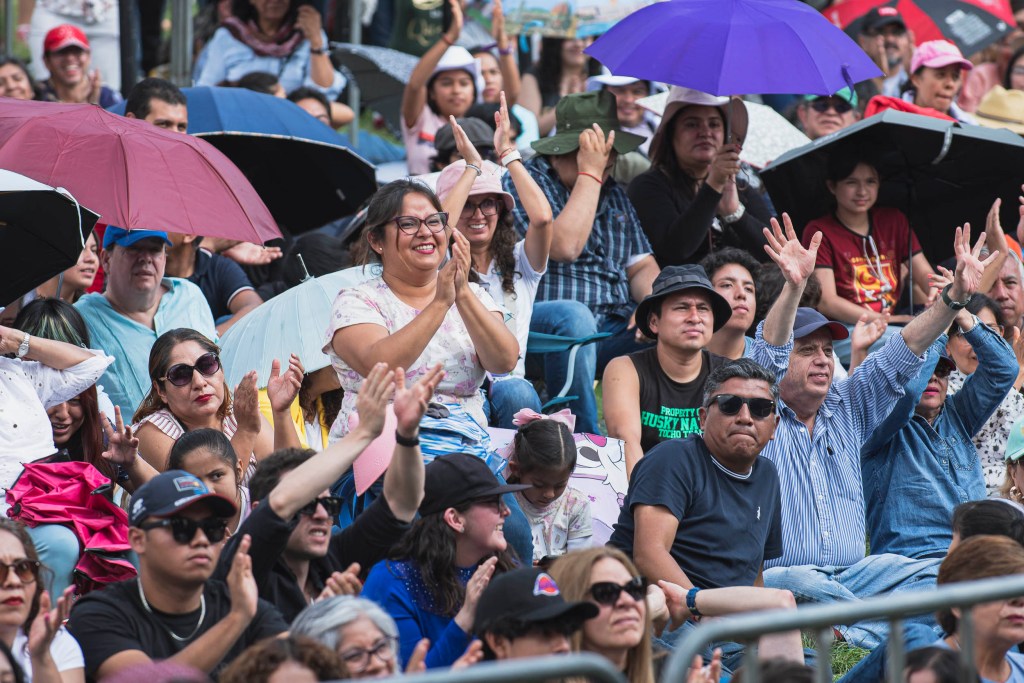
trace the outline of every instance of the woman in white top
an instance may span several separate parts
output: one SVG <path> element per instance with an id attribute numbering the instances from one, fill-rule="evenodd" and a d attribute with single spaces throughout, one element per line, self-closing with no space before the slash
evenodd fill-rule
<path id="1" fill-rule="evenodd" d="M 481 285 L 507 311 L 506 325 L 519 341 L 519 357 L 514 371 L 504 376 L 492 376 L 489 392 L 492 425 L 504 428 L 514 428 L 512 421 L 514 414 L 523 407 L 541 411 L 540 401 L 532 385 L 525 378 L 525 356 L 533 305 L 540 279 L 546 270 L 552 236 L 552 210 L 544 194 L 525 167 L 515 145 L 505 95 L 500 93 L 501 107 L 496 116 L 495 149 L 507 169 L 529 217 L 529 225 L 524 239 L 518 238 L 513 219 L 514 198 L 502 188 L 502 171 L 497 165 L 484 161 L 453 116 L 451 122 L 457 148 L 463 158 L 444 169 L 437 181 L 438 195 L 457 231 L 466 237 L 470 248 L 473 272 L 478 276 Z"/>

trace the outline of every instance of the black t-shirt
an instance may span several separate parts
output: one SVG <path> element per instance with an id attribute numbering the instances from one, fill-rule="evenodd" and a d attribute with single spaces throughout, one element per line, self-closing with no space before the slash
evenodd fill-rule
<path id="1" fill-rule="evenodd" d="M 767 458 L 757 457 L 749 476 L 743 479 L 728 471 L 713 459 L 701 435 L 682 440 L 670 440 L 658 445 L 643 457 L 633 470 L 630 486 L 609 543 L 632 556 L 635 536 L 634 505 L 650 505 L 666 507 L 680 521 L 670 554 L 697 588 L 710 588 L 752 585 L 764 561 L 780 557 L 782 553 L 780 482 L 775 467 Z"/>
<path id="2" fill-rule="evenodd" d="M 245 290 L 254 290 L 251 282 L 240 266 L 229 258 L 214 254 L 202 249 L 197 249 L 194 273 L 187 279 L 200 288 L 209 305 L 215 320 L 231 314 L 229 304 L 236 294 Z"/>
<path id="3" fill-rule="evenodd" d="M 95 680 L 98 669 L 109 658 L 123 651 L 139 650 L 154 660 L 166 659 L 178 653 L 209 630 L 231 611 L 229 588 L 219 581 L 207 581 L 204 591 L 206 613 L 201 626 L 195 636 L 185 643 L 177 641 L 170 636 L 168 629 L 181 636 L 189 634 L 195 629 L 200 617 L 200 609 L 187 614 L 171 615 L 157 611 L 147 612 L 139 597 L 138 578 L 110 585 L 102 590 L 91 592 L 74 605 L 67 626 L 83 650 L 87 680 Z M 246 648 L 262 639 L 278 635 L 289 628 L 273 604 L 260 599 L 255 617 L 211 674 L 215 675 Z"/>
<path id="4" fill-rule="evenodd" d="M 263 502 L 255 508 L 223 550 L 214 577 L 224 579 L 230 570 L 231 561 L 242 536 L 248 533 L 252 539 L 249 553 L 260 596 L 277 606 L 288 624 L 309 604 L 293 573 L 281 558 L 297 520 L 282 520 L 267 503 Z M 409 525 L 395 518 L 383 495 L 378 498 L 346 528 L 332 536 L 326 557 L 310 561 L 309 577 L 317 594 L 324 587 L 326 579 L 335 571 L 342 571 L 355 561 L 359 563 L 365 575 L 373 565 L 386 557 L 392 546 L 408 530 Z"/>
<path id="5" fill-rule="evenodd" d="M 662 369 L 658 360 L 656 345 L 646 349 L 629 354 L 638 375 L 641 428 L 641 447 L 645 453 L 662 441 L 701 434 L 698 413 L 702 403 L 704 387 L 710 373 L 730 359 L 702 350 L 702 366 L 699 375 L 692 381 L 683 383 L 672 380 Z"/>

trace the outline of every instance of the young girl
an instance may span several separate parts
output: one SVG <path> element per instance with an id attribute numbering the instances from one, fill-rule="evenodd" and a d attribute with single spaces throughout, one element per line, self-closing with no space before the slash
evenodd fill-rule
<path id="1" fill-rule="evenodd" d="M 215 429 L 204 428 L 184 433 L 175 443 L 170 452 L 167 468 L 184 470 L 197 477 L 212 491 L 235 501 L 237 509 L 235 516 L 228 524 L 229 534 L 234 534 L 251 510 L 249 489 L 241 484 L 242 468 L 230 441 L 224 433 Z"/>
<path id="2" fill-rule="evenodd" d="M 563 555 L 569 551 L 589 547 L 592 531 L 590 502 L 585 495 L 567 484 L 576 464 L 577 454 L 571 428 L 562 420 L 566 418 L 574 422 L 573 415 L 543 416 L 533 412 L 521 411 L 515 416 L 515 424 L 519 425 L 508 466 L 510 483 L 529 484 L 532 488 L 513 493 L 531 525 L 534 549 L 534 564 L 546 557 Z"/>

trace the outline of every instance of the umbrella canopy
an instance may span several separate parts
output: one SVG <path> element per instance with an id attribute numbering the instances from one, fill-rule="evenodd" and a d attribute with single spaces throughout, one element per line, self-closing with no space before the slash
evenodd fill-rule
<path id="1" fill-rule="evenodd" d="M 802 132 L 772 108 L 762 104 L 744 101 L 749 120 L 747 132 L 740 154 L 741 160 L 757 168 L 762 168 L 774 159 L 791 150 L 810 143 L 810 139 Z M 667 91 L 637 100 L 638 105 L 659 116 L 663 115 L 669 95 Z"/>
<path id="2" fill-rule="evenodd" d="M 350 75 L 358 86 L 361 105 L 379 112 L 394 131 L 400 132 L 400 105 L 405 86 L 418 61 L 417 57 L 389 48 L 347 43 L 333 43 L 332 60 L 335 66 Z"/>
<path id="3" fill-rule="evenodd" d="M 885 111 L 784 155 L 760 172 L 777 210 L 789 212 L 799 230 L 811 220 L 831 212 L 835 206 L 825 183 L 827 162 L 831 154 L 860 155 L 875 162 L 882 181 L 877 205 L 897 207 L 906 213 L 930 262 L 937 263 L 952 255 L 952 240 L 956 227 L 970 221 L 976 232 L 984 229 L 986 215 L 996 197 L 1003 198 L 1001 219 L 1004 226 L 1016 226 L 1019 189 L 1024 178 L 1024 139 L 1004 129 L 988 129 L 892 110 Z"/>
<path id="4" fill-rule="evenodd" d="M 11 171 L 0 170 L 0 254 L 8 254 L 12 260 L 5 269 L 5 277 L 0 280 L 0 305 L 12 302 L 54 276 L 75 265 L 84 247 L 85 239 L 99 218 L 96 214 L 77 203 L 66 190 L 53 188 Z"/>
<path id="5" fill-rule="evenodd" d="M 261 244 L 281 235 L 269 211 L 244 175 L 224 154 L 202 140 L 163 130 L 147 123 L 121 117 L 89 104 L 66 104 L 5 99 L 0 100 L 0 168 L 6 168 L 51 186 L 67 188 L 80 202 L 98 213 L 104 222 L 131 229 L 159 229 L 182 233 L 242 240 Z"/>
<path id="6" fill-rule="evenodd" d="M 234 162 L 250 181 L 277 221 L 293 233 L 301 233 L 357 211 L 360 206 L 377 188 L 373 165 L 345 146 L 338 133 L 288 100 L 241 88 L 195 87 L 182 89 L 188 99 L 189 133 L 208 141 Z M 110 111 L 123 115 L 125 104 L 120 103 Z"/>
<path id="7" fill-rule="evenodd" d="M 913 31 L 915 41 L 919 44 L 928 40 L 944 39 L 954 43 L 968 57 L 984 49 L 1012 31 L 1016 24 L 1010 5 L 1006 0 L 846 0 L 823 11 L 825 16 L 837 26 L 846 30 L 874 7 L 891 6 L 898 10 L 908 28 Z"/>
<path id="8" fill-rule="evenodd" d="M 660 81 L 718 95 L 795 93 L 829 95 L 853 83 L 879 76 L 883 73 L 850 37 L 801 0 L 669 0 L 644 7 L 621 21 L 585 50 L 617 75 Z"/>

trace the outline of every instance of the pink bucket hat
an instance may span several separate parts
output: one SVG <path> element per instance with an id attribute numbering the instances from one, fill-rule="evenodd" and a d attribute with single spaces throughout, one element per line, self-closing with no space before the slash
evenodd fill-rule
<path id="1" fill-rule="evenodd" d="M 494 194 L 501 195 L 507 210 L 513 210 L 515 205 L 513 196 L 509 193 L 504 191 L 502 184 L 502 169 L 496 164 L 489 161 L 484 161 L 481 166 L 482 174 L 476 178 L 469 193 L 469 197 L 487 194 Z M 436 192 L 442 203 L 450 193 L 457 182 L 462 176 L 466 168 L 466 160 L 457 160 L 443 169 L 436 182 Z"/>
<path id="2" fill-rule="evenodd" d="M 966 59 L 955 45 L 945 40 L 932 40 L 920 44 L 916 49 L 913 55 L 911 65 L 911 73 L 916 73 L 920 67 L 941 68 L 954 64 L 958 64 L 965 70 L 972 70 L 973 64 Z"/>

